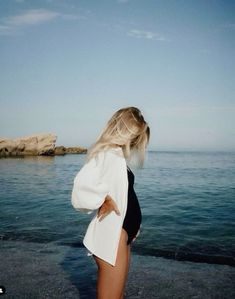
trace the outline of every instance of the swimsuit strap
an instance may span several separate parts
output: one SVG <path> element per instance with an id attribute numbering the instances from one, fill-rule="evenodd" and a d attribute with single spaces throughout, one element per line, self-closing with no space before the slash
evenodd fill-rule
<path id="1" fill-rule="evenodd" d="M 134 174 L 130 168 L 131 167 L 127 166 L 127 169 L 129 172 L 130 173 L 134 176 Z"/>

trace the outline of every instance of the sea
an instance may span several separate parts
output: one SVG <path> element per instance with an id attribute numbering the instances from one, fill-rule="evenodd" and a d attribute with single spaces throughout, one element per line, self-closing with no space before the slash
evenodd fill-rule
<path id="1" fill-rule="evenodd" d="M 140 205 L 142 213 L 142 221 L 140 234 L 132 246 L 132 252 L 139 255 L 163 257 L 169 259 L 235 266 L 235 152 L 175 151 L 148 151 L 144 167 L 140 169 L 134 168 L 132 170 L 135 176 L 134 186 Z M 0 243 L 6 240 L 41 243 L 50 243 L 78 248 L 83 248 L 82 242 L 87 226 L 93 216 L 76 211 L 71 204 L 71 194 L 74 177 L 84 164 L 86 155 L 70 154 L 70 155 L 50 157 L 41 156 L 35 157 L 0 158 Z"/>

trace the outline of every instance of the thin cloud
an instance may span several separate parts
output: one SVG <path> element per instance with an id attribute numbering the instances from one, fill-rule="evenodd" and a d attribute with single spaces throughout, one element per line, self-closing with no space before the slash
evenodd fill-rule
<path id="1" fill-rule="evenodd" d="M 3 35 L 7 35 L 14 34 L 18 29 L 29 26 L 34 25 L 42 24 L 43 23 L 48 22 L 60 16 L 61 15 L 57 12 L 51 11 L 43 9 L 32 9 L 17 15 L 11 16 L 10 16 L 2 20 L 0 24 L 0 34 Z"/>
<path id="2" fill-rule="evenodd" d="M 60 17 L 61 18 L 67 20 L 75 20 L 83 17 L 81 17 L 76 15 L 62 14 L 58 12 L 44 9 L 31 9 L 29 10 L 17 15 L 7 17 L 0 22 L 0 35 L 10 35 L 15 33 L 20 29 L 31 26 L 35 25 L 39 25 L 48 22 L 52 21 Z"/>
<path id="3" fill-rule="evenodd" d="M 127 32 L 127 35 L 130 36 L 134 38 L 145 39 L 152 40 L 163 41 L 167 41 L 167 39 L 159 34 L 151 31 L 139 30 L 134 29 Z"/>
<path id="4" fill-rule="evenodd" d="M 13 26 L 19 27 L 17 26 L 32 25 L 39 24 L 50 21 L 54 19 L 60 15 L 59 13 L 43 9 L 32 9 L 19 15 L 9 17 L 6 21 L 6 24 Z"/>

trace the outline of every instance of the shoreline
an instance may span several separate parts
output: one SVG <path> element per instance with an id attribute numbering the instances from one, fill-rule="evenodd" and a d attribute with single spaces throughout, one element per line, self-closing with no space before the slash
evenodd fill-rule
<path id="1" fill-rule="evenodd" d="M 227 256 L 212 254 L 205 254 L 197 252 L 194 253 L 189 251 L 184 251 L 180 248 L 177 252 L 168 250 L 164 250 L 160 249 L 152 250 L 150 249 L 144 250 L 144 253 L 142 253 L 140 248 L 138 247 L 139 248 L 135 248 L 135 253 L 138 255 L 143 256 L 160 257 L 176 261 L 182 261 L 198 263 L 214 264 L 221 265 L 226 265 L 234 267 L 235 265 L 235 258 L 232 256 Z"/>
<path id="2" fill-rule="evenodd" d="M 86 256 L 86 252 L 85 248 L 73 247 L 51 243 L 38 243 L 18 241 L 1 241 L 0 256 L 1 260 L 0 285 L 6 287 L 6 292 L 2 298 L 33 298 L 37 299 L 45 298 L 52 299 L 73 298 L 90 299 L 95 298 L 96 267 L 92 258 Z M 197 298 L 198 299 L 217 299 L 229 299 L 235 297 L 235 268 L 227 265 L 223 265 L 174 260 L 161 257 L 143 256 L 132 253 L 130 267 L 126 289 L 126 298 L 136 299 L 141 298 L 146 298 L 151 299 L 155 298 L 164 299 L 168 298 L 183 299 Z"/>

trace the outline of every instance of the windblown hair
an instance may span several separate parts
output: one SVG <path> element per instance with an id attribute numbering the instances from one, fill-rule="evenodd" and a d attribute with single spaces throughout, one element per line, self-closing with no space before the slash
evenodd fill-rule
<path id="1" fill-rule="evenodd" d="M 87 161 L 88 161 L 102 150 L 107 150 L 111 148 L 119 146 L 122 148 L 124 156 L 128 161 L 135 160 L 136 166 L 142 167 L 144 163 L 146 147 L 149 142 L 150 134 L 150 129 L 141 112 L 138 108 L 134 107 L 128 107 L 117 110 L 108 122 L 98 137 L 96 141 L 88 150 L 87 157 Z"/>

